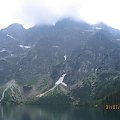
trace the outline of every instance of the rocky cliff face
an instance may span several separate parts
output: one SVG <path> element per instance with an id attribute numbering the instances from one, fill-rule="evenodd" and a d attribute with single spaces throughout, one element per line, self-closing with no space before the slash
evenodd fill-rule
<path id="1" fill-rule="evenodd" d="M 1 43 L 0 48 L 0 84 L 4 85 L 13 79 L 15 79 L 16 83 L 19 87 L 21 99 L 21 101 L 25 101 L 29 102 L 28 99 L 34 103 L 41 103 L 46 100 L 51 100 L 60 99 L 64 99 L 70 103 L 74 101 L 76 104 L 102 100 L 106 102 L 106 98 L 112 99 L 114 98 L 109 96 L 116 95 L 120 89 L 119 83 L 120 71 L 120 35 L 120 31 L 112 28 L 102 23 L 95 25 L 90 25 L 84 22 L 76 22 L 70 19 L 64 19 L 57 22 L 55 26 L 35 26 L 27 30 L 22 27 L 22 25 L 14 24 L 5 29 L 0 30 L 0 39 Z M 35 97 L 38 95 L 50 90 L 63 74 L 65 74 L 64 80 L 64 84 L 58 86 L 54 89 L 49 94 L 42 98 Z M 0 87 L 1 99 L 5 88 Z M 1 101 L 8 101 L 9 97 L 6 99 L 2 99 Z"/>

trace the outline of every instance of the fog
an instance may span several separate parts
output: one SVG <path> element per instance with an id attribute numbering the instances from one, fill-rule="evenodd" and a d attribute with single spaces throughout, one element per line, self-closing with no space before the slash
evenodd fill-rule
<path id="1" fill-rule="evenodd" d="M 27 28 L 34 25 L 39 24 L 55 24 L 56 21 L 65 17 L 71 17 L 78 21 L 81 20 L 83 20 L 89 23 L 94 24 L 98 22 L 103 22 L 115 28 L 116 28 L 120 29 L 120 14 L 118 13 L 120 10 L 119 4 L 120 4 L 119 0 L 0 0 L 0 16 L 1 14 L 0 21 L 0 28 L 6 27 L 12 23 L 19 23 L 23 24 L 23 26 Z"/>

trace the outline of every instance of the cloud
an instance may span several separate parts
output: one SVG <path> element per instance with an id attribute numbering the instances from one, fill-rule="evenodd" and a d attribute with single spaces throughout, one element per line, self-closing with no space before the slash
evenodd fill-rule
<path id="1" fill-rule="evenodd" d="M 65 1 L 61 0 L 34 0 L 36 1 L 30 0 L 32 1 L 27 2 L 24 4 L 23 4 L 21 13 L 20 18 L 21 19 L 25 22 L 33 25 L 34 24 L 53 24 L 59 19 L 65 17 L 71 17 L 76 18 L 80 17 L 78 10 L 79 7 L 80 9 L 80 3 L 79 5 L 80 1 L 78 0 L 63 0 Z"/>
<path id="2" fill-rule="evenodd" d="M 81 20 L 82 19 L 90 23 L 96 23 L 102 21 L 108 24 L 114 26 L 112 27 L 120 28 L 120 22 L 119 24 L 120 19 L 120 15 L 118 13 L 120 10 L 119 4 L 120 4 L 119 0 L 26 0 L 26 2 L 23 1 L 22 12 L 20 19 L 24 21 L 24 22 L 32 25 L 37 24 L 53 24 L 59 19 L 65 17 L 72 17 L 77 20 Z"/>
<path id="3" fill-rule="evenodd" d="M 53 24 L 58 20 L 64 17 L 72 17 L 77 20 L 84 20 L 90 23 L 96 23 L 100 21 L 107 23 L 107 24 L 120 29 L 120 14 L 118 13 L 120 10 L 120 6 L 119 8 L 120 2 L 119 0 L 0 0 L 0 14 L 1 18 L 0 23 L 0 27 L 8 25 L 14 22 L 22 23 L 23 25 L 27 27 L 32 26 L 36 24 Z"/>
<path id="4" fill-rule="evenodd" d="M 5 27 L 12 23 L 17 22 L 21 22 L 21 21 L 18 17 L 19 9 L 21 9 L 19 5 L 19 0 L 18 1 L 16 0 L 0 0 L 0 28 Z"/>

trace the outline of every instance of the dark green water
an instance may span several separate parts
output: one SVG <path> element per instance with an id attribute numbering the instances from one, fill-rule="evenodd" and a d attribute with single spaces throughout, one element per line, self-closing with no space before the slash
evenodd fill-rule
<path id="1" fill-rule="evenodd" d="M 58 106 L 54 107 L 50 106 L 0 106 L 0 120 L 120 120 L 120 111 L 112 111 L 106 112 L 101 109 L 97 108 L 89 108 L 81 107 L 83 108 L 70 107 Z"/>

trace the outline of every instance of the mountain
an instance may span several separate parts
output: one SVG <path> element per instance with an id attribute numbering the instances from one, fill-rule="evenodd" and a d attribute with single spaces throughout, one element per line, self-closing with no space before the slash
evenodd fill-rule
<path id="1" fill-rule="evenodd" d="M 22 25 L 18 24 L 13 24 L 4 29 L 0 30 L 0 39 L 1 43 L 0 48 L 0 94 L 2 99 L 1 102 L 6 103 L 5 101 L 9 102 L 9 98 L 12 102 L 13 101 L 20 103 L 20 102 L 32 104 L 68 104 L 78 104 L 95 103 L 93 104 L 102 103 L 107 103 L 108 99 L 111 101 L 115 101 L 120 89 L 119 79 L 120 75 L 120 40 L 120 31 L 102 23 L 94 25 L 90 25 L 83 21 L 77 22 L 71 19 L 64 19 L 59 21 L 54 25 L 34 26 L 28 29 L 24 29 Z M 4 93 L 5 88 L 10 88 L 7 91 L 11 90 L 11 86 L 7 86 L 12 83 L 12 86 L 16 86 L 19 91 L 17 94 L 14 94 L 12 100 L 11 99 L 10 96 L 6 97 L 7 92 Z M 116 102 L 120 102 L 118 98 Z M 8 93 L 12 95 L 12 92 Z M 42 94 L 42 97 L 38 96 Z M 59 82 L 60 84 L 56 86 Z M 14 82 L 10 82 L 14 80 Z"/>
<path id="2" fill-rule="evenodd" d="M 15 23 L 13 24 L 12 24 L 6 28 L 1 30 L 3 33 L 9 36 L 9 35 L 13 37 L 17 40 L 22 41 L 23 39 L 24 33 L 25 35 L 26 30 L 21 24 Z"/>
<path id="3" fill-rule="evenodd" d="M 68 105 L 72 103 L 73 100 L 72 99 L 70 96 L 68 91 L 70 91 L 66 89 L 68 88 L 63 85 L 61 84 L 57 86 L 47 92 L 42 96 L 38 96 L 34 99 L 28 102 L 31 102 L 28 104 L 41 104 L 42 106 L 42 104 L 57 105 L 61 104 L 61 105 L 65 104 L 63 105 Z"/>
<path id="4" fill-rule="evenodd" d="M 94 26 L 98 29 L 103 29 L 111 33 L 112 35 L 110 36 L 114 36 L 116 39 L 120 37 L 120 30 L 116 29 L 113 28 L 101 22 L 97 24 Z"/>

